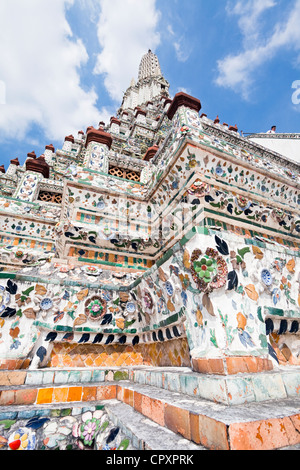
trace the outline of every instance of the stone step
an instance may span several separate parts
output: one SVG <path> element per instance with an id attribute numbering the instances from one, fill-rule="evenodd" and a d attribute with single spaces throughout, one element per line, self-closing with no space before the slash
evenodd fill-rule
<path id="1" fill-rule="evenodd" d="M 192 397 L 197 397 L 231 406 L 253 402 L 262 402 L 275 399 L 278 400 L 300 396 L 300 368 L 287 369 L 257 373 L 246 373 L 229 376 L 207 375 L 194 372 L 188 368 L 139 368 L 137 367 L 129 371 L 129 379 L 135 383 L 152 385 L 166 390 L 183 393 Z"/>
<path id="2" fill-rule="evenodd" d="M 133 409 L 132 407 L 116 400 L 111 400 L 104 406 L 111 420 L 115 426 L 119 427 L 125 436 L 130 439 L 134 446 L 136 448 L 140 450 L 173 451 L 191 451 L 208 450 L 204 447 L 196 444 L 184 438 L 165 427 L 159 425 Z"/>
<path id="3" fill-rule="evenodd" d="M 44 405 L 68 404 L 72 407 L 75 403 L 90 404 L 98 401 L 117 400 L 130 406 L 137 412 L 161 426 L 166 428 L 188 440 L 210 449 L 227 450 L 270 450 L 300 444 L 300 398 L 286 398 L 282 400 L 272 400 L 264 402 L 230 406 L 220 403 L 214 403 L 197 396 L 193 397 L 176 391 L 172 391 L 150 385 L 143 385 L 126 380 L 119 381 L 74 383 L 43 385 L 8 385 L 0 387 L 0 406 L 12 406 L 25 405 L 34 407 Z"/>
<path id="4" fill-rule="evenodd" d="M 253 403 L 229 407 L 222 404 L 212 403 L 202 399 L 189 397 L 180 393 L 167 391 L 153 386 L 133 384 L 129 382 L 119 382 L 116 399 L 129 405 L 142 414 L 156 423 L 169 429 L 198 444 L 210 449 L 221 450 L 268 450 L 300 444 L 300 398 L 288 398 L 284 400 L 274 400 L 262 403 Z"/>
<path id="5" fill-rule="evenodd" d="M 14 371 L 0 370 L 0 386 L 15 385 L 30 385 L 34 386 L 60 384 L 72 384 L 76 383 L 87 384 L 99 383 L 127 379 L 134 383 L 143 385 L 147 384 L 170 391 L 179 392 L 192 397 L 197 397 L 231 406 L 253 402 L 262 402 L 267 400 L 292 398 L 299 396 L 300 388 L 300 368 L 287 369 L 258 373 L 247 373 L 230 376 L 206 375 L 193 372 L 190 368 L 179 368 L 174 367 L 166 368 L 152 368 L 142 366 L 122 369 L 115 368 L 107 369 L 71 369 L 67 370 L 55 369 L 23 370 Z"/>

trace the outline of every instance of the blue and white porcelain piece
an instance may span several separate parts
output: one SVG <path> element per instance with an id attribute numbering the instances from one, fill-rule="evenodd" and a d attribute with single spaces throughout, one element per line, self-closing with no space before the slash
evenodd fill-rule
<path id="1" fill-rule="evenodd" d="M 221 166 L 217 166 L 215 171 L 217 176 L 222 176 L 223 174 L 223 170 Z"/>
<path id="2" fill-rule="evenodd" d="M 270 286 L 271 285 L 273 281 L 272 276 L 269 270 L 265 269 L 263 269 L 261 273 L 261 277 L 262 281 L 266 286 Z"/>
<path id="3" fill-rule="evenodd" d="M 136 306 L 134 302 L 127 302 L 126 307 L 127 312 L 130 313 L 134 313 L 136 309 Z"/>
<path id="4" fill-rule="evenodd" d="M 53 301 L 49 298 L 45 298 L 43 299 L 42 299 L 40 304 L 40 308 L 45 311 L 50 310 L 53 306 Z"/>
<path id="5" fill-rule="evenodd" d="M 171 296 L 173 295 L 174 291 L 173 287 L 170 281 L 166 281 L 165 286 L 166 290 L 168 295 Z"/>

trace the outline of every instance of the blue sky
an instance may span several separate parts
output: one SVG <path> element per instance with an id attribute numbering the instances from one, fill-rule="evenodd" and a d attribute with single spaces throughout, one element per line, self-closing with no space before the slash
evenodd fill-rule
<path id="1" fill-rule="evenodd" d="M 300 0 L 150 0 L 0 0 L 0 163 L 7 168 L 11 159 L 18 157 L 21 164 L 32 149 L 40 156 L 49 143 L 61 149 L 65 135 L 74 134 L 103 120 L 107 123 L 116 112 L 132 77 L 137 78 L 139 61 L 150 47 L 158 56 L 164 76 L 170 83 L 171 96 L 182 90 L 200 99 L 203 112 L 213 119 L 218 115 L 221 121 L 237 127 L 245 132 L 265 132 L 275 123 L 279 132 L 300 132 L 300 103 L 291 99 L 296 91 L 292 87 L 300 78 Z"/>

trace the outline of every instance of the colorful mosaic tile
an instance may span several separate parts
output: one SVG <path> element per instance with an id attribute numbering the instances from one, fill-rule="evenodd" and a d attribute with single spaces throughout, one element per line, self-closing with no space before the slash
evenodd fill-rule
<path id="1" fill-rule="evenodd" d="M 48 367 L 58 367 L 62 368 L 69 367 L 119 367 L 145 365 L 154 366 L 189 366 L 190 364 L 188 345 L 186 339 L 171 341 L 165 344 L 155 343 L 149 345 L 145 344 L 141 344 L 134 347 L 130 346 L 125 347 L 116 345 L 105 346 L 64 344 L 60 343 L 56 343 L 52 351 L 50 361 Z"/>

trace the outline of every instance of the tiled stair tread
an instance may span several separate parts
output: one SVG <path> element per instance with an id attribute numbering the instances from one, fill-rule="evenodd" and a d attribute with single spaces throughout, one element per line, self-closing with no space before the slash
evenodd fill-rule
<path id="1" fill-rule="evenodd" d="M 0 370 L 0 384 L 2 375 L 6 377 L 20 375 L 27 383 L 30 376 L 32 380 L 36 379 L 38 384 L 41 379 L 43 383 L 47 384 L 52 382 L 53 378 L 59 376 L 67 382 L 69 377 L 79 376 L 84 381 L 88 381 L 92 376 L 92 381 L 101 381 L 101 375 L 105 381 L 105 374 L 108 370 L 114 372 L 127 372 L 131 378 L 140 372 L 144 374 L 145 379 L 149 380 L 151 376 L 158 375 L 165 376 L 192 377 L 196 378 L 200 381 L 234 381 L 238 379 L 255 379 L 261 377 L 274 377 L 282 375 L 293 375 L 300 374 L 300 367 L 295 367 L 292 369 L 285 368 L 271 371 L 267 371 L 259 373 L 242 373 L 228 376 L 209 374 L 200 374 L 187 367 L 168 367 L 164 368 L 160 367 L 136 366 L 135 367 L 119 368 L 109 367 L 111 368 L 71 368 L 63 370 L 58 368 L 10 371 L 8 370 Z"/>
<path id="2" fill-rule="evenodd" d="M 256 421 L 275 418 L 280 418 L 300 414 L 300 398 L 290 398 L 282 400 L 271 400 L 266 402 L 254 403 L 232 406 L 228 407 L 227 405 L 216 403 L 200 398 L 193 398 L 187 395 L 183 395 L 182 393 L 172 392 L 148 385 L 142 385 L 134 384 L 128 381 L 121 381 L 118 384 L 125 388 L 132 390 L 140 394 L 145 395 L 155 400 L 161 401 L 173 406 L 187 410 L 195 414 L 201 414 L 228 425 L 238 422 L 245 422 Z"/>
<path id="3" fill-rule="evenodd" d="M 71 387 L 104 387 L 115 386 L 121 383 L 120 381 L 111 381 L 103 382 L 105 381 L 95 382 L 81 382 L 76 382 L 65 383 L 61 382 L 56 383 L 36 384 L 13 385 L 0 386 L 0 392 L 6 390 L 12 390 L 35 389 L 33 388 L 40 389 L 54 388 Z"/>
<path id="4" fill-rule="evenodd" d="M 106 410 L 116 426 L 117 425 L 122 429 L 124 434 L 131 438 L 132 437 L 133 442 L 137 441 L 140 449 L 146 448 L 145 449 L 161 451 L 166 450 L 191 450 L 195 451 L 204 450 L 209 450 L 201 446 L 195 444 L 170 430 L 155 423 L 138 412 L 134 410 L 131 406 L 127 405 L 116 400 L 112 400 L 105 405 Z"/>
<path id="5" fill-rule="evenodd" d="M 263 402 L 253 402 L 240 405 L 235 405 L 229 406 L 222 403 L 217 403 L 198 397 L 192 397 L 179 392 L 170 391 L 151 385 L 147 385 L 135 383 L 128 380 L 95 383 L 95 382 L 88 383 L 52 384 L 50 388 L 77 387 L 111 387 L 115 386 L 131 390 L 148 397 L 179 408 L 187 410 L 195 414 L 203 415 L 227 425 L 238 422 L 247 422 L 278 418 L 282 418 L 286 416 L 300 415 L 300 397 L 295 397 L 278 400 L 271 400 Z M 0 391 L 5 390 L 13 390 L 32 389 L 33 385 L 19 385 L 15 386 L 4 386 L 0 387 Z M 49 385 L 38 385 L 38 389 L 44 389 L 49 387 Z"/>
<path id="6" fill-rule="evenodd" d="M 139 366 L 130 367 L 123 368 L 129 371 L 141 371 L 148 372 L 159 373 L 163 374 L 168 373 L 180 375 L 186 375 L 203 378 L 225 379 L 233 379 L 236 377 L 255 377 L 258 375 L 278 375 L 284 373 L 300 373 L 300 367 L 294 366 L 288 369 L 288 366 L 280 367 L 277 369 L 270 370 L 257 373 L 245 372 L 226 376 L 222 375 L 214 374 L 200 374 L 194 371 L 188 367 L 159 367 Z"/>

